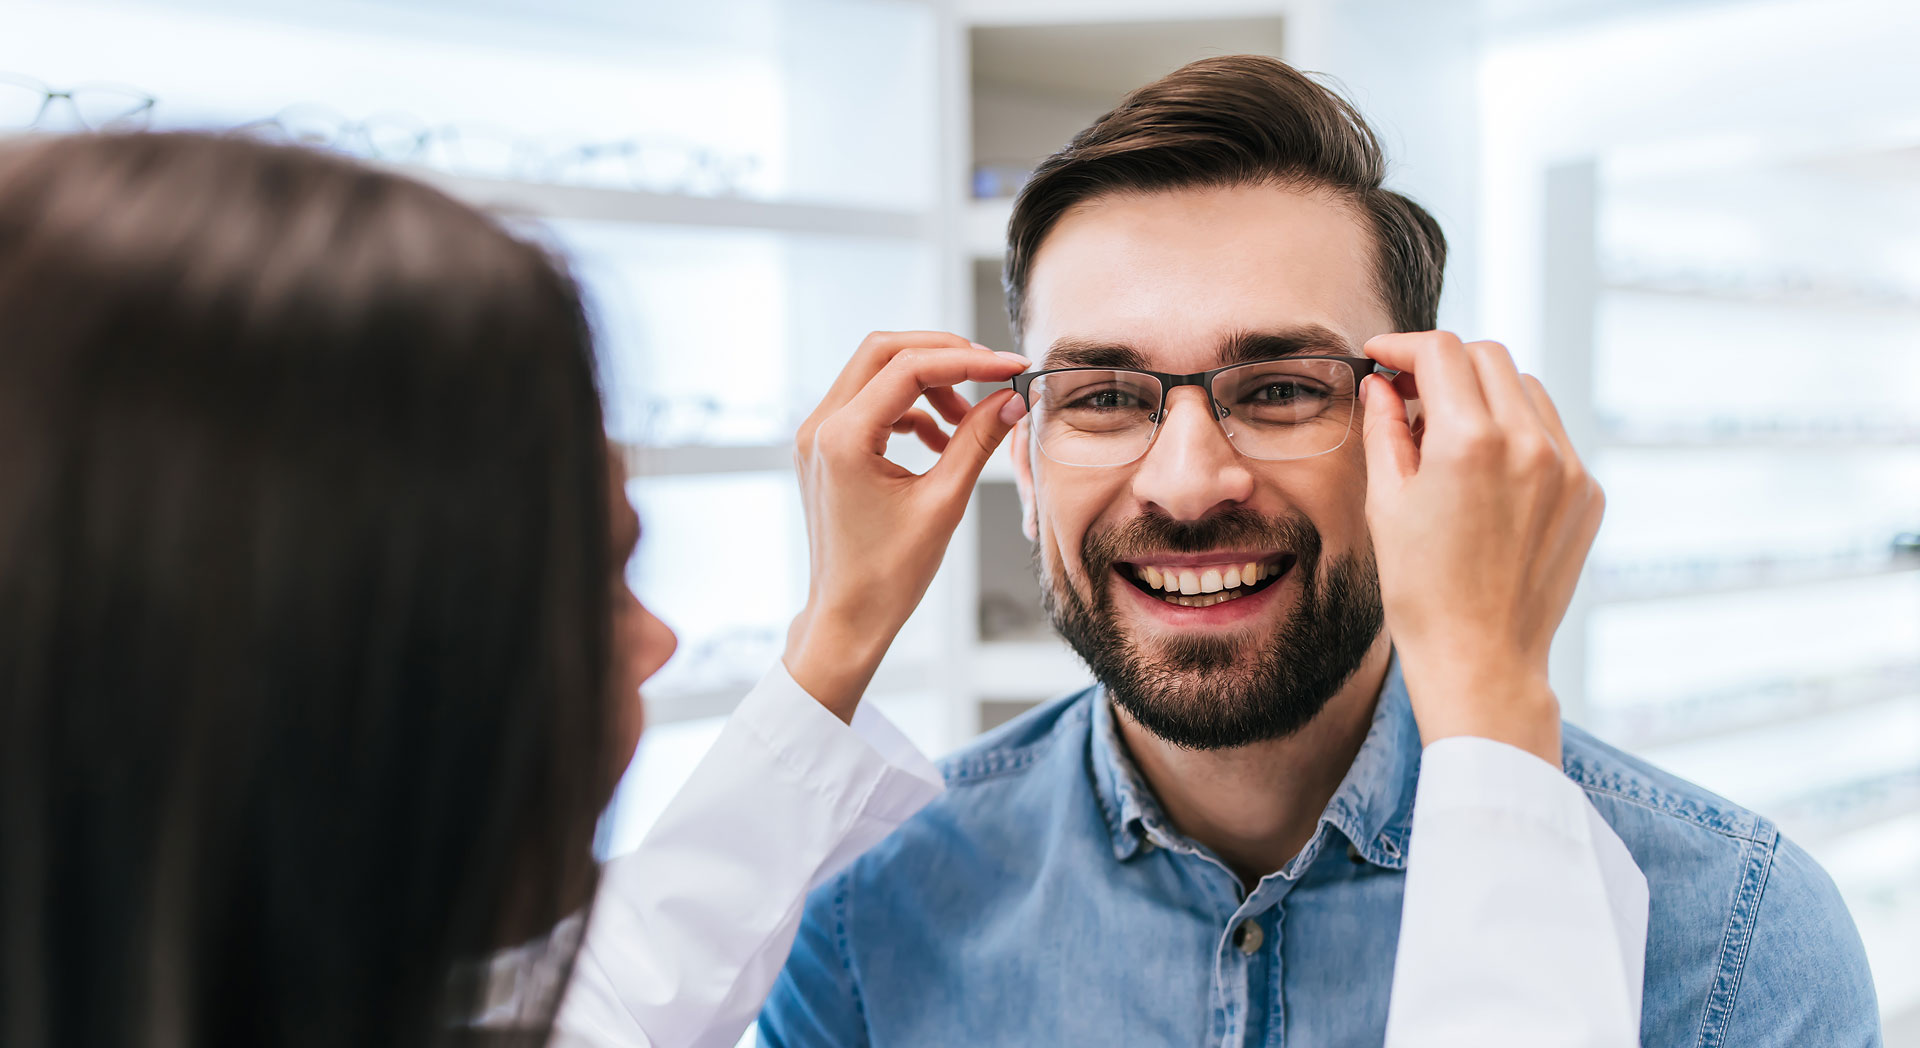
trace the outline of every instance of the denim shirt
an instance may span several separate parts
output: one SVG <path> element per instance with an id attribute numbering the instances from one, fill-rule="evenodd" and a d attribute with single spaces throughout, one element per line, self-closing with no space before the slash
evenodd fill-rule
<path id="1" fill-rule="evenodd" d="M 1379 1046 L 1383 1040 L 1421 746 L 1396 660 L 1361 748 L 1304 849 L 1248 892 L 1218 856 L 1175 830 L 1125 752 L 1103 693 L 1097 687 L 1048 704 L 985 736 L 943 763 L 948 792 L 810 897 L 794 951 L 761 1016 L 761 1044 L 770 1046 L 1079 1045 Z M 1765 820 L 1567 727 L 1563 765 L 1630 849 L 1649 882 L 1650 908 L 1642 1027 L 1643 1045 L 1747 1048 L 1880 1045 L 1878 1010 L 1858 935 L 1827 874 Z"/>

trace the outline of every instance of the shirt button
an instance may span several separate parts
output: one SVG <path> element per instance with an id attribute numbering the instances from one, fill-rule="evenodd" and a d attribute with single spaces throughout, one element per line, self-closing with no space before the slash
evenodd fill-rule
<path id="1" fill-rule="evenodd" d="M 1350 842 L 1347 846 L 1347 855 L 1350 861 L 1355 864 L 1364 864 L 1366 861 L 1365 857 L 1356 844 Z"/>
<path id="2" fill-rule="evenodd" d="M 1243 954 L 1251 955 L 1260 949 L 1265 935 L 1260 927 L 1254 920 L 1247 920 L 1238 925 L 1232 934 L 1232 942 Z"/>

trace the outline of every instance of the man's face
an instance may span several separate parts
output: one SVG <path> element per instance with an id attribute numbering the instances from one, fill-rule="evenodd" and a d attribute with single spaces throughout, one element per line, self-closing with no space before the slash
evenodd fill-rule
<path id="1" fill-rule="evenodd" d="M 1031 417 L 1016 432 L 1013 455 L 1048 610 L 1056 627 L 1089 663 L 1123 710 L 1160 738 L 1192 748 L 1229 747 L 1290 734 L 1309 721 L 1352 674 L 1381 631 L 1382 617 L 1364 508 L 1365 472 L 1358 417 L 1337 451 L 1285 462 L 1253 459 L 1237 452 L 1211 411 L 1203 389 L 1187 386 L 1171 391 L 1154 441 L 1141 458 L 1124 466 L 1092 467 L 1055 463 L 1036 446 Z M 1114 365 L 1114 350 L 1131 350 L 1145 369 L 1184 375 L 1223 366 L 1250 345 L 1347 356 L 1391 324 L 1373 281 L 1373 247 L 1360 217 L 1327 195 L 1257 187 L 1107 196 L 1066 214 L 1048 234 L 1030 272 L 1024 348 L 1042 367 Z M 1260 580 L 1230 599 L 1171 601 L 1139 579 L 1144 569 L 1245 574 L 1254 563 Z"/>

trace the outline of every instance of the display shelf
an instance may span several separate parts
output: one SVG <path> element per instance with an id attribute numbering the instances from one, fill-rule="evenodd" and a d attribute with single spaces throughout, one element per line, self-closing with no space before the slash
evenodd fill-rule
<path id="1" fill-rule="evenodd" d="M 1586 726 L 1617 745 L 1634 750 L 1682 744 L 1737 733 L 1757 731 L 1810 720 L 1906 698 L 1920 697 L 1920 663 L 1910 663 L 1739 688 L 1714 693 L 1624 707 L 1593 704 Z"/>
<path id="2" fill-rule="evenodd" d="M 1657 431 L 1640 431 L 1611 427 L 1602 427 L 1599 443 L 1602 448 L 1636 450 L 1709 451 L 1754 449 L 1772 451 L 1807 451 L 1828 452 L 1837 450 L 1920 449 L 1920 423 L 1910 427 L 1807 429 L 1796 430 L 1726 429 L 1669 429 Z"/>
<path id="3" fill-rule="evenodd" d="M 1795 841 L 1811 851 L 1820 851 L 1831 841 L 1920 813 L 1920 765 L 1811 793 L 1783 805 L 1777 805 L 1768 813 L 1778 824 L 1792 828 Z"/>
<path id="4" fill-rule="evenodd" d="M 1603 278 L 1599 289 L 1605 293 L 1637 294 L 1707 300 L 1743 305 L 1761 304 L 1788 305 L 1819 309 L 1853 310 L 1865 308 L 1920 311 L 1920 298 L 1894 289 L 1867 288 L 1844 285 L 1826 285 L 1789 282 L 1716 283 L 1665 278 L 1614 277 Z"/>
<path id="5" fill-rule="evenodd" d="M 1672 567 L 1626 573 L 1606 565 L 1597 565 L 1592 581 L 1594 601 L 1601 604 L 1618 604 L 1725 594 L 1909 574 L 1920 570 L 1920 558 L 1901 556 L 1764 561 Z"/>
<path id="6" fill-rule="evenodd" d="M 546 219 L 583 220 L 758 230 L 786 233 L 924 240 L 935 235 L 936 219 L 930 214 L 895 210 L 851 208 L 732 197 L 705 196 L 539 182 L 500 180 L 457 175 L 419 165 L 386 165 L 389 169 L 434 186 L 474 206 L 502 215 Z"/>
<path id="7" fill-rule="evenodd" d="M 649 446 L 626 444 L 621 446 L 629 478 L 739 473 L 744 472 L 791 472 L 793 468 L 793 447 L 789 442 L 769 445 L 708 446 L 702 445 L 670 446 Z"/>

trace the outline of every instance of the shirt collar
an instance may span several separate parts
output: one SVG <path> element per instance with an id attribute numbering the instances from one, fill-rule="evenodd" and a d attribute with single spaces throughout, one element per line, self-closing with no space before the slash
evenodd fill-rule
<path id="1" fill-rule="evenodd" d="M 1325 845 L 1329 826 L 1339 831 L 1359 856 L 1376 865 L 1396 870 L 1405 868 L 1421 745 L 1396 654 L 1391 661 L 1367 736 L 1337 790 L 1324 809 L 1315 835 L 1282 873 L 1295 878 L 1309 866 Z M 1127 752 L 1103 685 L 1094 689 L 1091 741 L 1094 789 L 1107 823 L 1116 860 L 1126 861 L 1152 845 L 1184 840 L 1173 827 Z"/>

